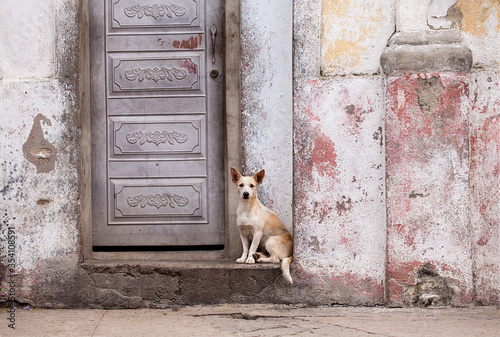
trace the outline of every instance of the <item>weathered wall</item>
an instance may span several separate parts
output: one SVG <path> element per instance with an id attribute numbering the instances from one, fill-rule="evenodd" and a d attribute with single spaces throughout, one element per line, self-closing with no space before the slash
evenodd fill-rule
<path id="1" fill-rule="evenodd" d="M 473 52 L 475 70 L 471 73 L 469 89 L 470 109 L 470 172 L 472 245 L 473 253 L 472 257 L 474 278 L 475 302 L 482 304 L 499 303 L 500 293 L 500 151 L 500 92 L 499 88 L 500 44 L 500 3 L 494 0 L 472 1 L 458 0 L 454 8 L 462 15 L 458 25 L 464 33 L 464 39 Z"/>
<path id="2" fill-rule="evenodd" d="M 286 226 L 291 230 L 292 224 L 292 103 L 292 2 L 285 0 L 267 2 L 249 1 L 241 1 L 241 108 L 242 120 L 242 156 L 243 174 L 254 174 L 263 169 L 267 170 L 264 183 L 260 188 L 259 198 L 271 209 L 279 214 Z M 233 163 L 236 167 L 240 163 Z"/>
<path id="3" fill-rule="evenodd" d="M 42 284 L 62 284 L 70 282 L 79 260 L 80 245 L 79 234 L 79 186 L 78 181 L 79 143 L 77 91 L 78 40 L 77 1 L 9 1 L 0 3 L 0 59 L 2 63 L 0 78 L 1 169 L 2 213 L 3 220 L 1 237 L 2 243 L 1 257 L 6 258 L 6 227 L 13 227 L 15 233 L 16 287 L 16 298 L 21 302 L 34 302 L 36 298 L 34 289 Z M 7 289 L 5 282 L 10 272 L 2 269 L 2 289 Z"/>
<path id="4" fill-rule="evenodd" d="M 354 75 L 370 75 L 379 73 L 380 56 L 386 45 L 387 41 L 394 31 L 394 15 L 396 0 L 383 1 L 377 0 L 359 1 L 329 0 L 323 1 L 321 19 L 321 72 L 323 76 Z"/>
<path id="5" fill-rule="evenodd" d="M 430 74 L 414 74 L 388 78 L 387 85 L 386 136 L 387 168 L 387 218 L 388 299 L 392 305 L 426 304 L 425 300 L 434 301 L 450 301 L 454 304 L 464 304 L 472 301 L 472 287 L 471 234 L 469 222 L 469 171 L 467 86 L 469 77 L 455 73 L 434 73 Z M 448 278 L 442 287 L 454 293 L 454 297 L 445 299 L 441 289 L 423 290 L 424 294 L 417 293 L 413 286 L 432 288 L 431 283 L 416 277 L 419 270 L 429 263 L 441 277 Z"/>
<path id="6" fill-rule="evenodd" d="M 490 1 L 403 1 L 351 1 L 295 2 L 294 33 L 294 212 L 296 268 L 304 284 L 341 303 L 377 303 L 381 297 L 381 289 L 385 288 L 385 302 L 391 305 L 437 305 L 477 303 L 495 303 L 498 299 L 498 250 L 492 247 L 498 243 L 498 129 L 496 124 L 498 101 L 496 91 L 498 59 L 498 3 Z M 367 140 L 380 137 L 375 128 L 381 119 L 380 152 Z M 364 198 L 353 198 L 360 186 L 364 191 Z M 353 124 L 358 127 L 357 134 L 346 132 Z M 388 78 L 378 77 L 380 64 Z M 350 182 L 346 172 L 356 172 Z M 378 165 L 384 174 L 372 169 Z M 486 181 L 494 187 L 487 190 Z M 472 63 L 476 69 L 470 74 Z M 354 161 L 346 154 L 355 155 Z"/>
<path id="7" fill-rule="evenodd" d="M 499 250 L 491 245 L 498 244 L 498 174 L 495 168 L 498 164 L 498 129 L 494 111 L 498 110 L 498 96 L 495 91 L 498 56 L 489 47 L 479 52 L 478 46 L 487 44 L 498 33 L 497 6 L 489 1 L 422 1 L 401 1 L 397 14 L 397 34 L 391 39 L 382 59 L 382 66 L 388 74 L 386 95 L 387 157 L 387 304 L 392 305 L 461 305 L 473 302 L 487 304 L 498 303 Z"/>
<path id="8" fill-rule="evenodd" d="M 383 100 L 382 82 L 380 77 L 359 76 L 351 79 L 344 78 L 306 81 L 296 88 L 295 123 L 295 222 L 295 270 L 301 283 L 325 292 L 333 303 L 358 304 L 381 304 L 384 300 L 385 256 L 385 186 Z"/>
<path id="9" fill-rule="evenodd" d="M 81 223 L 79 163 L 81 141 L 77 84 L 80 55 L 78 36 L 79 23 L 78 8 L 85 0 L 22 1 L 7 0 L 0 4 L 0 99 L 2 220 L 0 257 L 6 260 L 7 228 L 14 226 L 17 281 L 16 300 L 51 307 L 85 306 L 90 307 L 162 307 L 198 303 L 267 301 L 319 304 L 458 305 L 498 303 L 500 284 L 499 252 L 500 176 L 499 6 L 497 1 L 375 0 L 366 1 L 306 0 L 262 2 L 244 0 L 241 4 L 242 67 L 241 72 L 242 151 L 245 174 L 266 168 L 267 178 L 260 191 L 262 200 L 280 215 L 295 234 L 295 256 L 292 273 L 295 283 L 292 289 L 281 280 L 279 268 L 254 266 L 168 263 L 89 263 L 79 266 L 81 251 L 80 229 Z M 0 302 L 6 300 L 8 270 L 2 261 Z M 12 15 L 12 8 L 27 15 Z"/>
<path id="10" fill-rule="evenodd" d="M 471 105 L 470 128 L 470 156 L 471 168 L 470 172 L 471 194 L 471 215 L 473 254 L 473 266 L 475 294 L 475 299 L 478 303 L 487 304 L 498 303 L 500 292 L 500 165 L 500 92 L 499 88 L 500 78 L 497 70 L 479 71 L 471 73 L 470 94 Z"/>
<path id="11" fill-rule="evenodd" d="M 334 303 L 375 305 L 384 302 L 385 258 L 385 225 L 384 94 L 383 79 L 379 72 L 379 59 L 388 39 L 394 30 L 395 1 L 344 2 L 334 1 L 295 1 L 294 30 L 295 49 L 294 60 L 294 186 L 295 272 L 302 289 L 314 289 L 316 296 Z"/>

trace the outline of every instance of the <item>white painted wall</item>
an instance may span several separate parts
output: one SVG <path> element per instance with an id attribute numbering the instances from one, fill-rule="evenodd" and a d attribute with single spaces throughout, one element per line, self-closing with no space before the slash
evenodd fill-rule
<path id="1" fill-rule="evenodd" d="M 77 0 L 1 0 L 0 5 L 0 185 L 1 212 L 3 223 L 15 229 L 15 254 L 17 278 L 16 299 L 21 302 L 32 301 L 32 288 L 48 273 L 59 274 L 59 269 L 68 271 L 77 266 L 80 248 L 79 229 L 79 202 L 78 169 L 79 152 L 75 78 L 77 65 L 75 56 L 68 52 L 78 33 L 78 26 L 75 16 Z M 22 148 L 37 128 L 40 132 L 41 142 L 54 150 L 51 155 L 56 157 L 55 167 L 47 172 L 39 172 L 36 166 L 27 160 Z M 57 260 L 61 261 L 51 272 L 45 267 L 48 262 Z M 62 71 L 71 71 L 72 79 L 63 76 Z M 36 156 L 44 152 L 35 148 L 31 154 Z M 5 257 L 6 247 L 1 246 L 0 256 Z M 61 64 L 67 64 L 68 70 L 58 69 Z M 2 230 L 2 246 L 6 234 Z M 3 295 L 0 291 L 0 301 Z"/>
<path id="2" fill-rule="evenodd" d="M 287 0 L 277 1 L 241 1 L 241 33 L 242 53 L 241 86 L 243 166 L 246 174 L 255 173 L 262 169 L 267 170 L 263 185 L 259 190 L 261 201 L 278 214 L 288 228 L 292 229 L 292 132 L 293 128 L 292 117 L 293 110 L 292 87 L 292 2 Z"/>
<path id="3" fill-rule="evenodd" d="M 55 8 L 53 0 L 1 0 L 0 5 L 0 77 L 5 80 L 36 79 L 43 79 L 53 77 L 55 68 L 54 64 L 56 36 L 55 25 Z"/>

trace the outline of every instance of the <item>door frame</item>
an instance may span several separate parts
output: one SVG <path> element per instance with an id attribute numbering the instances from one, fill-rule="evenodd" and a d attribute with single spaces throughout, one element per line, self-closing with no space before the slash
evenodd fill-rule
<path id="1" fill-rule="evenodd" d="M 79 71 L 78 104 L 79 104 L 81 133 L 80 140 L 80 177 L 81 237 L 82 249 L 81 260 L 175 260 L 184 261 L 234 259 L 241 253 L 239 234 L 236 224 L 237 192 L 233 187 L 229 172 L 231 165 L 241 169 L 241 125 L 240 102 L 240 75 L 241 53 L 240 28 L 240 0 L 223 0 L 224 59 L 224 154 L 225 182 L 220 182 L 225 184 L 225 239 L 224 250 L 220 251 L 198 252 L 178 252 L 174 251 L 162 252 L 92 252 L 92 206 L 91 175 L 91 131 L 90 86 L 91 82 L 90 67 L 90 45 L 89 36 L 90 20 L 89 0 L 80 0 L 78 4 L 79 16 L 79 38 L 80 54 L 78 67 Z"/>

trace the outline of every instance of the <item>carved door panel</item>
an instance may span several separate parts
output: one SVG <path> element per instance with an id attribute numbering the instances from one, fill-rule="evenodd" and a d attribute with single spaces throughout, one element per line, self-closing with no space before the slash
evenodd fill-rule
<path id="1" fill-rule="evenodd" d="M 92 158 L 92 182 L 93 246 L 194 246 L 221 245 L 224 241 L 223 102 L 222 71 L 222 1 L 190 0 L 90 0 L 91 62 Z M 212 70 L 212 76 L 206 76 Z"/>

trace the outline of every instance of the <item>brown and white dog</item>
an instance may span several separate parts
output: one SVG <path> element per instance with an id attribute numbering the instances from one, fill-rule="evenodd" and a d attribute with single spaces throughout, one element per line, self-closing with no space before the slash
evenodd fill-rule
<path id="1" fill-rule="evenodd" d="M 231 174 L 233 183 L 237 185 L 238 189 L 239 199 L 237 211 L 237 222 L 243 247 L 243 255 L 235 261 L 238 263 L 251 263 L 260 262 L 279 263 L 281 259 L 281 268 L 283 273 L 283 277 L 291 284 L 292 280 L 290 273 L 290 264 L 293 259 L 292 255 L 293 247 L 293 239 L 286 227 L 277 215 L 262 204 L 257 197 L 257 186 L 261 184 L 265 174 L 264 169 L 252 176 L 243 176 L 233 167 L 231 167 Z"/>

